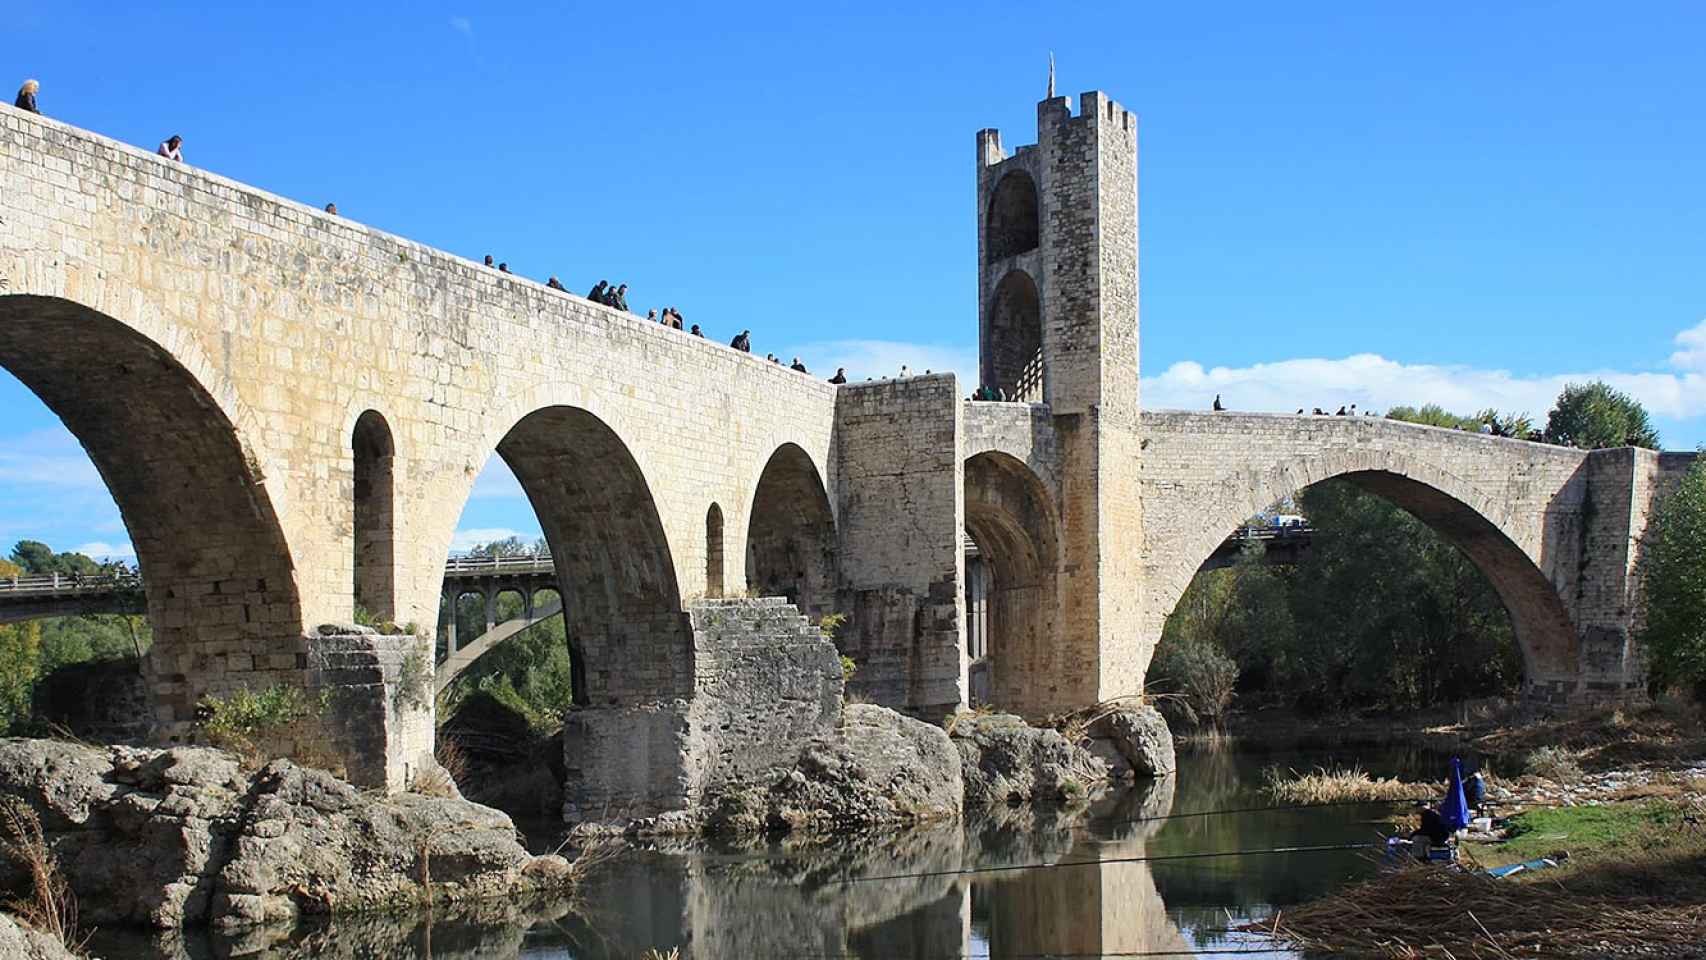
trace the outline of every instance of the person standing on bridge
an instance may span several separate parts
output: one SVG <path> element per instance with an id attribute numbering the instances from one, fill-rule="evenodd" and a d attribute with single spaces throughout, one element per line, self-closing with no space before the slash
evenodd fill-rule
<path id="1" fill-rule="evenodd" d="M 1220 395 L 1216 394 L 1213 401 L 1212 408 L 1213 412 L 1221 412 L 1225 410 Z"/>
<path id="2" fill-rule="evenodd" d="M 556 276 L 553 275 L 548 278 L 547 286 L 552 289 L 566 292 L 565 288 Z"/>
<path id="3" fill-rule="evenodd" d="M 704 338 L 703 332 L 698 324 L 693 324 L 689 333 L 695 337 Z M 677 324 L 679 324 L 679 317 L 677 320 Z"/>
<path id="4" fill-rule="evenodd" d="M 809 373 L 807 368 L 798 356 L 793 358 L 789 369 L 802 373 Z"/>
<path id="5" fill-rule="evenodd" d="M 588 294 L 587 299 L 595 303 L 605 304 L 605 292 L 609 283 L 605 280 L 600 280 Z"/>
<path id="6" fill-rule="evenodd" d="M 158 155 L 177 162 L 183 162 L 181 147 L 184 138 L 178 135 L 174 135 L 161 143 L 157 151 Z"/>
<path id="7" fill-rule="evenodd" d="M 844 368 L 838 367 L 834 376 L 827 381 L 832 384 L 839 385 L 847 383 L 847 379 Z"/>
<path id="8" fill-rule="evenodd" d="M 627 284 L 623 283 L 616 288 L 614 292 L 610 294 L 609 305 L 626 313 L 629 309 L 625 294 L 628 288 Z"/>
<path id="9" fill-rule="evenodd" d="M 40 84 L 34 79 L 27 79 L 21 86 L 14 104 L 16 108 L 40 115 L 36 97 Z"/>
<path id="10" fill-rule="evenodd" d="M 735 349 L 745 353 L 751 353 L 750 338 L 750 330 L 744 330 L 732 340 L 730 345 Z"/>

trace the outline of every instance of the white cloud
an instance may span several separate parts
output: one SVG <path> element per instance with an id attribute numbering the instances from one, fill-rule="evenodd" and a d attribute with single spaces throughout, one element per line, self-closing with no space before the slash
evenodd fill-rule
<path id="1" fill-rule="evenodd" d="M 1508 370 L 1457 365 L 1406 364 L 1371 353 L 1338 358 L 1302 358 L 1242 367 L 1205 367 L 1193 361 L 1177 362 L 1159 375 L 1142 379 L 1143 401 L 1147 408 L 1201 408 L 1209 406 L 1217 393 L 1233 409 L 1287 412 L 1319 406 L 1330 411 L 1353 402 L 1363 409 L 1379 411 L 1394 405 L 1436 403 L 1454 412 L 1469 413 L 1489 407 L 1543 418 L 1567 383 L 1601 380 L 1637 398 L 1653 415 L 1685 419 L 1706 413 L 1706 324 L 1677 335 L 1679 350 L 1670 360 L 1681 372 L 1635 372 L 1594 368 L 1553 374 L 1517 375 Z"/>
<path id="2" fill-rule="evenodd" d="M 473 38 L 473 26 L 470 18 L 461 16 L 455 16 L 450 18 L 449 23 L 454 30 L 469 38 Z"/>
<path id="3" fill-rule="evenodd" d="M 130 543 L 113 544 L 97 541 L 83 544 L 74 548 L 74 552 L 83 554 L 97 560 L 135 558 L 135 551 Z"/>
<path id="4" fill-rule="evenodd" d="M 470 495 L 471 499 L 520 499 L 526 497 L 525 490 L 500 456 L 493 454 L 488 460 L 476 480 Z"/>
<path id="5" fill-rule="evenodd" d="M 820 371 L 827 377 L 839 367 L 845 368 L 850 381 L 859 382 L 868 377 L 878 379 L 897 376 L 903 363 L 914 374 L 952 372 L 958 376 L 963 392 L 969 394 L 974 390 L 978 365 L 976 348 L 958 344 L 934 344 L 897 341 L 847 339 L 812 342 L 789 346 L 779 354 L 785 364 L 798 355 L 815 374 Z"/>
<path id="6" fill-rule="evenodd" d="M 1706 319 L 1704 319 L 1694 327 L 1677 334 L 1674 340 L 1680 349 L 1670 355 L 1670 365 L 1686 370 L 1699 370 L 1706 369 Z"/>
<path id="7" fill-rule="evenodd" d="M 523 540 L 530 543 L 539 538 L 540 534 L 536 532 L 528 533 L 508 528 L 469 528 L 456 531 L 451 542 L 451 552 L 464 552 L 476 546 L 511 537 L 519 537 Z"/>

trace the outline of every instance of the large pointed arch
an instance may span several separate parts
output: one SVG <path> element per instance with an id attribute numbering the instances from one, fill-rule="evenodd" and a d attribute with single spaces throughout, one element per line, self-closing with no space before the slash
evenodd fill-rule
<path id="1" fill-rule="evenodd" d="M 1527 551 L 1508 534 L 1497 501 L 1465 480 L 1422 460 L 1389 452 L 1376 464 L 1353 458 L 1307 458 L 1273 467 L 1240 488 L 1240 494 L 1200 505 L 1200 520 L 1193 525 L 1193 534 L 1172 552 L 1178 559 L 1159 571 L 1149 593 L 1162 618 L 1169 614 L 1191 578 L 1224 539 L 1238 529 L 1248 517 L 1323 480 L 1339 478 L 1403 508 L 1463 552 L 1488 579 L 1510 616 L 1528 683 L 1576 676 L 1578 668 L 1578 637 L 1573 621 L 1557 589 Z"/>
<path id="2" fill-rule="evenodd" d="M 171 349 L 126 322 L 66 299 L 18 294 L 0 297 L 0 364 L 32 390 L 83 445 L 117 504 L 141 567 L 155 643 L 146 660 L 158 722 L 170 733 L 189 723 L 201 695 L 276 681 L 280 666 L 304 667 L 303 612 L 288 544 L 258 459 L 244 443 L 232 409 L 235 391 L 207 380 L 208 367 L 187 338 L 173 336 Z"/>
<path id="3" fill-rule="evenodd" d="M 562 404 L 535 410 L 519 420 L 495 447 L 519 481 L 540 521 L 554 562 L 575 669 L 575 700 L 582 705 L 632 704 L 686 696 L 692 693 L 693 655 L 690 630 L 680 605 L 680 595 L 673 558 L 648 480 L 626 444 L 608 424 L 587 410 Z"/>

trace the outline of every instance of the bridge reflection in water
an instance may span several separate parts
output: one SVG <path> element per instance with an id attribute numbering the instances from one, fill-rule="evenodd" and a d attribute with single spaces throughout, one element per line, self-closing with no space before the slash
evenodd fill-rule
<path id="1" fill-rule="evenodd" d="M 1094 956 L 1182 951 L 1208 957 L 1273 946 L 1225 933 L 1229 918 L 1261 918 L 1371 872 L 1361 852 L 1129 862 L 1130 858 L 1371 840 L 1386 806 L 1277 811 L 1213 817 L 1146 818 L 1261 805 L 1260 768 L 1274 757 L 1186 753 L 1174 779 L 1102 797 L 1084 816 L 1006 808 L 972 816 L 967 822 L 840 839 L 829 846 L 660 844 L 600 867 L 574 900 L 503 901 L 435 908 L 434 916 L 348 918 L 324 921 L 292 933 L 191 931 L 154 940 L 105 932 L 93 944 L 97 955 L 158 958 L 242 955 L 260 960 L 341 960 L 375 956 L 444 960 L 535 958 L 539 960 L 638 960 L 650 949 L 680 948 L 682 960 L 833 958 L 942 960 L 964 957 Z M 1340 757 L 1383 775 L 1414 775 L 1434 768 L 1375 754 Z M 1288 754 L 1280 762 L 1303 769 L 1328 758 Z M 542 831 L 536 845 L 552 849 L 556 838 Z"/>

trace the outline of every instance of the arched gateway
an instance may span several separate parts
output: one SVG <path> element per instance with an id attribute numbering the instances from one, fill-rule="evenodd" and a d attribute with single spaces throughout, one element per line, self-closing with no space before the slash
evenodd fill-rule
<path id="1" fill-rule="evenodd" d="M 845 617 L 834 644 L 857 665 L 851 687 L 873 701 L 932 719 L 968 701 L 964 535 L 978 542 L 993 575 L 990 698 L 1036 715 L 1139 692 L 1159 628 L 1196 567 L 1239 520 L 1309 483 L 1339 475 L 1401 504 L 1464 548 L 1494 582 L 1516 621 L 1536 697 L 1569 702 L 1626 695 L 1642 685 L 1631 634 L 1639 544 L 1654 503 L 1691 458 L 1632 450 L 1583 452 L 1365 419 L 1142 411 L 1138 376 L 1136 118 L 1101 92 L 1038 103 L 1036 144 L 1007 153 L 996 130 L 976 134 L 979 384 L 943 374 L 837 385 L 41 117 L 0 105 L 0 299 L 0 363 L 35 390 L 85 446 L 118 502 L 142 565 L 157 644 L 146 660 L 157 736 L 185 736 L 199 698 L 251 685 L 337 683 L 358 706 L 338 715 L 358 778 L 396 789 L 432 750 L 431 700 L 408 696 L 430 651 L 449 547 L 477 473 L 495 452 L 514 469 L 548 537 L 580 673 L 574 722 L 596 748 L 576 771 L 582 800 L 665 810 L 716 766 L 686 731 L 716 719 L 716 757 L 754 757 L 780 727 L 740 699 L 822 640 L 786 604 Z M 346 629 L 358 601 L 399 628 L 370 635 Z M 837 719 L 829 708 L 791 725 L 805 732 Z M 1009 402 L 965 401 L 980 386 L 1004 391 Z M 634 757 L 667 757 L 630 782 Z M 772 598 L 717 599 L 746 589 Z"/>

